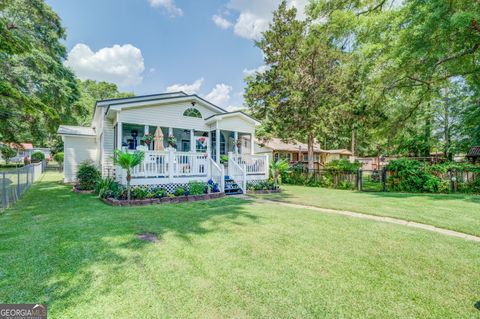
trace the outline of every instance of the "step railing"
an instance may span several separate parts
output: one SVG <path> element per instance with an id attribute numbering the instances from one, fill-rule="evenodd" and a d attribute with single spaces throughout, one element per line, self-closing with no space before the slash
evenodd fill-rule
<path id="1" fill-rule="evenodd" d="M 247 193 L 246 192 L 247 177 L 245 164 L 240 164 L 236 162 L 233 156 L 229 156 L 228 163 L 228 176 L 236 182 L 239 187 L 243 192 L 243 193 Z"/>
<path id="2" fill-rule="evenodd" d="M 225 170 L 223 165 L 219 165 L 211 158 L 209 158 L 210 170 L 211 174 L 211 178 L 219 187 L 220 192 L 224 192 L 225 190 Z"/>

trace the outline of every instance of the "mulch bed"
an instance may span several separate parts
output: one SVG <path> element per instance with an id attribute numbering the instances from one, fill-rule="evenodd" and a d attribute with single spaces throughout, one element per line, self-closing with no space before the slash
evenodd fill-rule
<path id="1" fill-rule="evenodd" d="M 74 185 L 72 191 L 76 193 L 87 194 L 94 194 L 94 191 L 92 190 L 82 190 L 77 188 L 77 185 Z"/>
<path id="2" fill-rule="evenodd" d="M 120 200 L 112 198 L 102 198 L 101 200 L 105 203 L 109 205 L 116 206 L 141 206 L 157 204 L 179 203 L 182 202 L 191 202 L 205 200 L 220 198 L 225 196 L 225 193 L 219 193 L 215 193 L 198 195 L 194 195 L 173 197 L 169 197 L 146 199 L 133 199 L 129 202 L 128 200 Z"/>
<path id="3" fill-rule="evenodd" d="M 267 194 L 276 193 L 280 193 L 281 191 L 280 189 L 277 189 L 273 190 L 247 190 L 247 194 Z"/>

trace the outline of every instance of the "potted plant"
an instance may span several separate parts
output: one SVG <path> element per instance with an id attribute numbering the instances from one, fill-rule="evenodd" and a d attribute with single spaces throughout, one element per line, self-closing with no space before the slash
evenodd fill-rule
<path id="1" fill-rule="evenodd" d="M 168 138 L 168 143 L 170 146 L 175 148 L 176 146 L 177 141 L 175 137 L 173 136 L 175 135 L 169 135 Z"/>
<path id="2" fill-rule="evenodd" d="M 141 141 L 145 143 L 146 144 L 148 149 L 150 149 L 150 145 L 152 142 L 154 138 L 150 133 L 145 133 L 143 137 L 142 136 Z"/>

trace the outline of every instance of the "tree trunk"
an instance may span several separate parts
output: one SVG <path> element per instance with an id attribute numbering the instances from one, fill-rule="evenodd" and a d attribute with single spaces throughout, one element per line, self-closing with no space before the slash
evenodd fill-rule
<path id="1" fill-rule="evenodd" d="M 131 190 L 130 185 L 131 175 L 129 171 L 127 173 L 127 199 L 128 203 L 130 203 L 131 197 Z"/>
<path id="2" fill-rule="evenodd" d="M 313 171 L 314 167 L 314 152 L 313 150 L 314 138 L 313 134 L 309 134 L 308 137 L 308 168 L 309 172 Z"/>
<path id="3" fill-rule="evenodd" d="M 447 88 L 444 103 L 444 138 L 445 142 L 444 149 L 444 154 L 446 158 L 450 160 L 452 156 L 451 157 L 450 146 L 450 141 L 451 139 L 450 134 L 449 115 L 450 117 L 449 111 L 449 107 L 448 102 L 449 104 L 448 95 L 448 90 Z"/>
<path id="4" fill-rule="evenodd" d="M 356 144 L 355 135 L 355 124 L 352 124 L 352 132 L 351 143 L 351 147 L 352 157 L 355 158 L 355 142 Z"/>

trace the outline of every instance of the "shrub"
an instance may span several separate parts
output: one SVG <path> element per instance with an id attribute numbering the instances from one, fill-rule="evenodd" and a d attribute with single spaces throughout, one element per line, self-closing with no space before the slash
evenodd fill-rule
<path id="1" fill-rule="evenodd" d="M 185 194 L 185 188 L 181 187 L 177 187 L 174 192 L 174 195 L 177 196 L 184 196 Z"/>
<path id="2" fill-rule="evenodd" d="M 256 183 L 248 183 L 247 186 L 247 190 L 274 190 L 278 188 L 274 183 L 273 180 L 266 180 L 268 181 L 263 181 Z"/>
<path id="3" fill-rule="evenodd" d="M 63 164 L 64 160 L 64 154 L 63 152 L 59 152 L 55 154 L 53 158 L 55 161 L 61 165 Z"/>
<path id="4" fill-rule="evenodd" d="M 167 191 L 163 188 L 158 188 L 154 190 L 153 195 L 154 198 L 162 198 L 167 196 Z"/>
<path id="5" fill-rule="evenodd" d="M 40 162 L 44 160 L 45 160 L 45 155 L 44 153 L 39 151 L 36 151 L 31 154 L 31 162 L 35 163 L 36 162 Z"/>
<path id="6" fill-rule="evenodd" d="M 9 163 L 11 158 L 16 156 L 15 155 L 17 154 L 16 150 L 10 147 L 10 146 L 5 145 L 0 148 L 0 152 L 2 156 L 2 157 L 5 161 L 6 165 L 7 164 Z"/>
<path id="7" fill-rule="evenodd" d="M 211 179 L 209 179 L 209 181 L 207 183 L 208 190 L 209 188 L 211 192 L 215 193 L 220 191 L 217 183 L 216 183 Z"/>
<path id="8" fill-rule="evenodd" d="M 330 162 L 325 165 L 325 169 L 330 171 L 349 172 L 355 172 L 360 168 L 362 164 L 361 163 L 357 161 L 353 162 L 353 163 L 346 159 L 340 159 L 338 160 L 334 160 Z"/>
<path id="9" fill-rule="evenodd" d="M 194 181 L 190 181 L 189 184 L 189 194 L 192 195 L 200 195 L 205 193 L 205 187 L 204 183 Z"/>
<path id="10" fill-rule="evenodd" d="M 79 165 L 77 173 L 77 187 L 82 190 L 93 190 L 97 182 L 101 175 L 98 169 L 89 161 L 85 161 Z"/>
<path id="11" fill-rule="evenodd" d="M 101 179 L 97 180 L 95 187 L 95 193 L 101 198 L 106 198 L 117 197 L 119 194 L 121 190 L 121 186 L 112 178 L 104 178 L 106 179 Z"/>
<path id="12" fill-rule="evenodd" d="M 141 187 L 134 187 L 131 192 L 134 199 L 145 199 L 149 195 L 149 191 L 145 188 Z"/>

